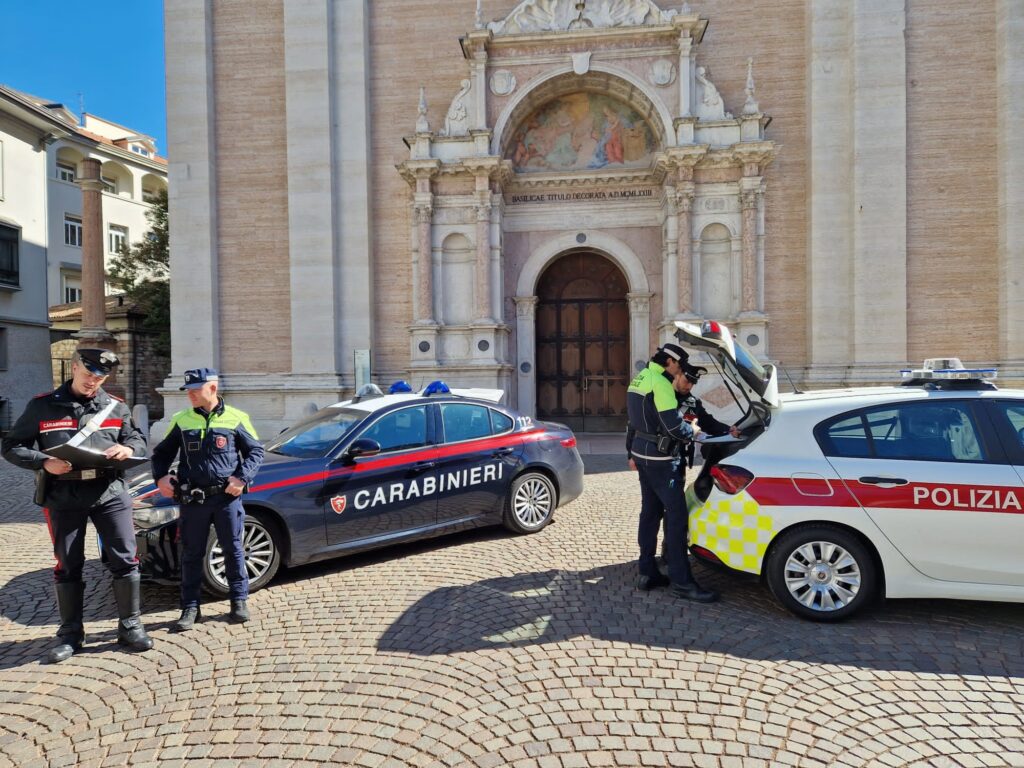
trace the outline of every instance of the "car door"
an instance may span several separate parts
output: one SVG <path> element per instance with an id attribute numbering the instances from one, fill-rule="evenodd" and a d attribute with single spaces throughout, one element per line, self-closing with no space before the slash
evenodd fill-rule
<path id="1" fill-rule="evenodd" d="M 872 406 L 837 416 L 819 425 L 815 434 L 827 457 L 860 505 L 913 566 L 931 578 L 950 581 L 1014 585 L 1024 585 L 1024 559 L 1020 558 L 1019 544 L 1024 534 L 1020 481 L 993 432 L 990 420 L 977 400 L 937 397 Z"/>
<path id="2" fill-rule="evenodd" d="M 514 421 L 504 414 L 480 404 L 456 402 L 438 403 L 438 427 L 441 435 L 438 465 L 438 521 L 450 523 L 494 513 L 500 513 L 510 482 L 522 460 L 523 444 L 513 436 Z"/>
<path id="3" fill-rule="evenodd" d="M 343 454 L 331 461 L 324 487 L 324 512 L 329 545 L 351 542 L 372 542 L 392 537 L 396 538 L 434 525 L 436 520 L 437 483 L 432 404 L 421 403 L 386 412 L 352 435 L 352 440 L 368 438 L 381 445 L 380 454 L 347 460 Z"/>

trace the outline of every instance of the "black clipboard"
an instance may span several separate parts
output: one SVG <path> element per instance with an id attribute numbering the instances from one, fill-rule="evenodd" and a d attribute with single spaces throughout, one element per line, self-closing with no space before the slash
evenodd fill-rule
<path id="1" fill-rule="evenodd" d="M 75 470 L 82 469 L 106 469 L 125 470 L 137 467 L 150 461 L 147 457 L 132 457 L 122 460 L 109 459 L 101 451 L 85 448 L 64 443 L 58 446 L 46 449 L 42 452 L 54 457 L 69 462 Z"/>

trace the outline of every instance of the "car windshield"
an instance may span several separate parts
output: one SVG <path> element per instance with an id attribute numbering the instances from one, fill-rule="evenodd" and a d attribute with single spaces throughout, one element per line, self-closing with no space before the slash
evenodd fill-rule
<path id="1" fill-rule="evenodd" d="M 344 408 L 325 408 L 314 414 L 309 418 L 287 429 L 267 443 L 266 450 L 275 453 L 298 458 L 313 458 L 324 457 L 359 423 L 366 417 L 365 412 Z"/>

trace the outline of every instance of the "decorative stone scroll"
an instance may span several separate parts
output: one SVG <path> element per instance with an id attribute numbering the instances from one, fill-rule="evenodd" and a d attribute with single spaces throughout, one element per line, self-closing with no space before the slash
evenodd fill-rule
<path id="1" fill-rule="evenodd" d="M 488 28 L 496 35 L 562 31 L 578 28 L 601 28 L 668 24 L 679 12 L 675 10 L 662 10 L 651 0 L 588 0 L 582 3 L 575 0 L 523 0 L 504 20 L 488 23 Z"/>
<path id="2" fill-rule="evenodd" d="M 705 67 L 701 66 L 696 68 L 696 79 L 699 86 L 699 95 L 696 106 L 696 112 L 699 119 L 714 120 L 731 119 L 732 115 L 725 110 L 724 102 L 717 88 L 707 77 L 707 71 Z"/>
<path id="3" fill-rule="evenodd" d="M 462 79 L 460 90 L 455 96 L 446 115 L 444 128 L 441 135 L 451 137 L 468 135 L 469 129 L 469 112 L 467 104 L 467 98 L 471 89 L 471 81 L 467 79 Z"/>

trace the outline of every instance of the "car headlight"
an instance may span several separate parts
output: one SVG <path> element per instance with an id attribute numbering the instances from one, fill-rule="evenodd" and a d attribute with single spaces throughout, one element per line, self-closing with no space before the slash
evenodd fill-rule
<path id="1" fill-rule="evenodd" d="M 136 527 L 143 529 L 150 529 L 158 527 L 174 521 L 179 517 L 180 511 L 180 507 L 176 505 L 153 507 L 144 507 L 133 510 L 133 517 Z"/>

